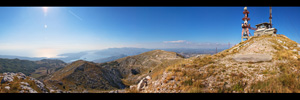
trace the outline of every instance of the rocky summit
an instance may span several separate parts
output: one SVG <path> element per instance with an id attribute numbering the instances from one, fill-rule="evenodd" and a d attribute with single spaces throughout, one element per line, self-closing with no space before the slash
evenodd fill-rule
<path id="1" fill-rule="evenodd" d="M 149 76 L 152 78 L 149 80 L 143 80 L 145 84 L 142 88 L 132 85 L 128 92 L 157 93 L 232 93 L 283 93 L 300 92 L 299 83 L 300 55 L 299 57 L 300 45 L 283 35 L 275 34 L 271 35 L 265 35 L 251 38 L 234 46 L 231 48 L 218 53 L 214 55 L 201 56 L 184 59 L 167 67 L 162 71 L 157 72 Z"/>

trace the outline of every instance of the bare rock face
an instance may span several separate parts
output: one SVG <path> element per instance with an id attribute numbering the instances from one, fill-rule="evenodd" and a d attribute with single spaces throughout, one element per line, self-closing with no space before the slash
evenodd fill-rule
<path id="1" fill-rule="evenodd" d="M 233 59 L 238 62 L 257 62 L 266 61 L 270 61 L 272 60 L 272 56 L 267 54 L 261 54 L 255 53 L 257 54 L 239 54 L 234 56 Z"/>

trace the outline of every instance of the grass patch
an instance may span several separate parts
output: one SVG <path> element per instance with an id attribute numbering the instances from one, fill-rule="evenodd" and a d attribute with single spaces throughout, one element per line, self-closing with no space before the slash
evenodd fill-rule
<path id="1" fill-rule="evenodd" d="M 241 84 L 243 83 L 239 82 L 238 83 L 234 85 L 231 87 L 232 91 L 235 91 L 240 92 L 244 91 L 244 88 L 245 86 Z"/>

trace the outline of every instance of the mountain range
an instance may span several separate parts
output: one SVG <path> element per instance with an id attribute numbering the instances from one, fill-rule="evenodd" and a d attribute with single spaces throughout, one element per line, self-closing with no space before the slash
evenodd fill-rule
<path id="1" fill-rule="evenodd" d="M 156 49 L 137 48 L 132 48 L 127 47 L 123 48 L 111 48 L 100 50 L 96 50 L 84 51 L 76 53 L 67 53 L 57 55 L 61 57 L 58 58 L 54 58 L 38 57 L 26 57 L 18 56 L 4 55 L 0 55 L 0 58 L 14 59 L 16 58 L 22 60 L 27 60 L 36 61 L 44 59 L 58 59 L 63 61 L 67 63 L 71 63 L 71 62 L 79 60 L 92 61 L 96 63 L 100 63 L 105 62 L 112 61 L 123 57 L 136 55 L 149 51 L 154 50 Z M 178 53 L 185 57 L 190 57 L 195 56 L 199 54 L 212 54 L 216 53 L 216 49 L 201 49 L 183 48 L 173 48 L 169 49 L 159 49 L 162 50 L 169 51 Z M 224 50 L 224 48 L 219 48 L 217 52 Z"/>
<path id="2" fill-rule="evenodd" d="M 254 36 L 245 41 L 241 42 L 229 49 L 224 50 L 215 54 L 198 55 L 190 57 L 185 57 L 179 53 L 162 50 L 152 50 L 135 55 L 130 56 L 119 54 L 107 62 L 97 63 L 93 61 L 79 60 L 69 63 L 65 63 L 60 60 L 46 60 L 34 61 L 14 59 L 0 59 L 0 69 L 2 73 L 11 71 L 24 73 L 30 75 L 29 78 L 35 76 L 32 74 L 39 72 L 49 72 L 46 74 L 40 75 L 37 79 L 45 85 L 38 85 L 43 88 L 37 88 L 29 79 L 24 80 L 33 84 L 29 86 L 36 89 L 41 89 L 45 92 L 56 93 L 141 93 L 300 93 L 299 83 L 300 57 L 300 44 L 281 34 L 271 34 L 269 35 Z M 11 84 L 19 84 L 20 80 L 10 81 L 7 74 L 0 74 L 1 86 L 0 91 L 10 93 L 15 92 L 6 86 L 15 87 L 19 92 L 23 90 L 17 89 L 18 85 Z M 41 84 L 37 80 L 37 84 Z"/>
<path id="3" fill-rule="evenodd" d="M 66 63 L 60 60 L 50 59 L 44 59 L 36 61 L 25 60 L 15 59 L 6 59 L 0 58 L 0 73 L 7 72 L 13 72 L 18 73 L 16 72 L 21 72 L 28 76 L 31 76 L 35 78 L 52 73 L 61 68 L 62 68 L 67 65 Z"/>
<path id="4" fill-rule="evenodd" d="M 72 63 L 71 65 L 52 74 L 44 82 L 49 85 L 57 88 L 51 88 L 70 92 L 75 90 L 75 92 L 85 91 L 94 93 L 105 92 L 109 92 L 142 93 L 224 93 L 298 93 L 300 89 L 298 80 L 300 67 L 300 44 L 299 44 L 283 35 L 274 34 L 272 35 L 264 35 L 256 37 L 252 37 L 247 40 L 236 45 L 229 49 L 224 50 L 216 54 L 210 55 L 200 55 L 188 58 L 184 57 L 178 53 L 161 50 L 154 50 L 133 56 L 129 56 L 105 63 L 94 63 L 80 60 Z"/>
<path id="5" fill-rule="evenodd" d="M 170 52 L 159 50 L 155 50 L 147 52 L 138 55 L 125 57 L 114 61 L 103 63 L 96 63 L 80 60 L 74 62 L 68 65 L 64 68 L 44 78 L 45 85 L 51 86 L 47 88 L 54 90 L 65 91 L 82 92 L 84 91 L 93 92 L 118 89 L 123 89 L 139 82 L 140 79 L 149 74 L 153 71 L 159 70 L 161 68 L 165 67 L 169 64 L 178 60 L 183 59 L 183 57 L 174 52 Z"/>

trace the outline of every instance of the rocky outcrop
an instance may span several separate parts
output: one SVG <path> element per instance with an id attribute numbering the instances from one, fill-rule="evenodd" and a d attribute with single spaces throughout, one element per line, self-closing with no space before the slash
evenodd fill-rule
<path id="1" fill-rule="evenodd" d="M 298 53 L 300 50 L 300 46 L 297 42 L 293 41 L 282 35 L 267 35 L 265 36 L 254 37 L 238 44 L 229 49 L 223 51 L 214 55 L 210 55 L 203 57 L 194 57 L 188 58 L 169 66 L 161 72 L 152 74 L 153 79 L 150 81 L 141 80 L 137 85 L 131 85 L 129 92 L 156 93 L 176 93 L 180 92 L 205 93 L 269 93 L 286 93 L 299 92 L 299 89 L 290 87 L 296 87 L 299 83 L 296 78 L 299 77 L 300 66 L 300 57 Z"/>
<path id="2" fill-rule="evenodd" d="M 23 79 L 23 81 L 26 77 L 26 75 L 20 72 L 19 71 L 17 78 L 19 79 Z"/>
<path id="3" fill-rule="evenodd" d="M 2 81 L 1 79 L 1 84 L 4 85 L 5 85 L 5 89 L 9 91 L 6 92 L 10 93 L 10 91 L 19 91 L 16 93 L 48 93 L 48 90 L 46 89 L 44 84 L 38 80 L 34 78 L 26 76 L 26 75 L 20 72 L 16 73 L 8 72 L 4 72 L 1 77 L 3 77 Z M 30 84 L 28 83 L 29 81 L 30 83 Z M 13 84 L 15 85 L 12 85 Z M 34 88 L 35 87 L 37 88 Z"/>
<path id="4" fill-rule="evenodd" d="M 148 78 L 141 80 L 141 84 L 140 86 L 134 85 L 131 86 L 130 90 L 137 89 L 138 92 L 141 93 L 178 93 L 183 92 L 183 90 L 175 89 L 180 87 L 180 84 L 181 82 L 177 80 L 174 79 L 179 77 L 175 76 L 174 76 L 170 73 L 164 72 L 161 77 L 157 80 L 152 80 Z M 144 81 L 147 80 L 146 82 Z M 143 83 L 145 84 L 142 84 Z"/>
<path id="5" fill-rule="evenodd" d="M 14 76 L 17 74 L 13 73 L 8 73 L 10 72 L 7 73 L 3 73 L 3 76 L 4 74 L 2 81 L 1 79 L 1 84 L 8 82 L 13 82 L 14 80 Z"/>
<path id="6" fill-rule="evenodd" d="M 31 77 L 30 80 L 34 81 L 34 82 L 38 88 L 43 92 L 41 93 L 47 93 L 48 91 L 45 86 L 44 83 L 43 83 L 40 81 L 36 79 Z"/>
<path id="7" fill-rule="evenodd" d="M 152 77 L 148 76 L 144 78 L 138 83 L 137 87 L 137 91 L 142 91 L 147 85 L 148 87 L 148 84 L 151 79 L 151 78 Z"/>
<path id="8" fill-rule="evenodd" d="M 31 88 L 29 84 L 25 82 L 21 82 L 21 85 L 20 86 L 22 90 L 21 89 L 19 93 L 39 93 L 37 91 Z M 22 85 L 22 83 L 23 83 L 23 84 Z"/>

